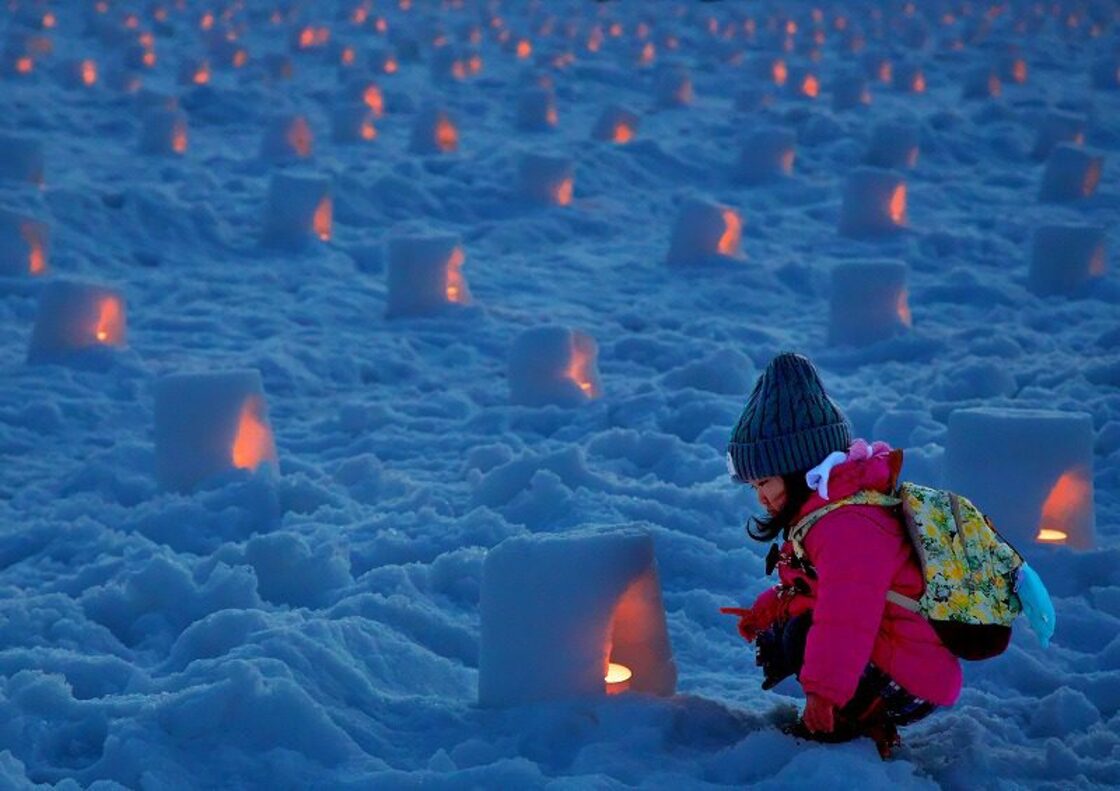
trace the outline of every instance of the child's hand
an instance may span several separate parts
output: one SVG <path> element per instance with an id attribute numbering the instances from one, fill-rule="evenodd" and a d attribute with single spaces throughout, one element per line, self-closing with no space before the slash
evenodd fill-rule
<path id="1" fill-rule="evenodd" d="M 835 727 L 834 706 L 824 698 L 812 693 L 807 693 L 805 707 L 802 718 L 808 730 L 813 733 L 831 733 Z"/>
<path id="2" fill-rule="evenodd" d="M 738 630 L 741 636 L 748 642 L 752 642 L 760 631 L 765 628 L 765 624 L 760 624 L 756 615 L 753 610 L 749 608 L 721 607 L 720 612 L 724 614 L 735 615 L 739 616 Z"/>

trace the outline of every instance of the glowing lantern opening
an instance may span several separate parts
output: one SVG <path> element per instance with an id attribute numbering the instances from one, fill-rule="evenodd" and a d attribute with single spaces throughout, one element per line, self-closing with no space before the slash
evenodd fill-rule
<path id="1" fill-rule="evenodd" d="M 889 204 L 889 215 L 891 219 L 895 224 L 900 225 L 904 224 L 906 212 L 906 186 L 900 183 L 892 192 Z"/>
<path id="2" fill-rule="evenodd" d="M 154 66 L 157 62 L 157 58 L 155 53 L 151 51 L 148 51 L 143 54 L 142 58 L 142 62 L 144 66 L 150 68 Z"/>
<path id="3" fill-rule="evenodd" d="M 234 68 L 241 68 L 246 64 L 248 57 L 247 51 L 239 49 L 234 55 L 232 61 Z"/>
<path id="4" fill-rule="evenodd" d="M 548 125 L 552 126 L 556 126 L 558 122 L 558 114 L 555 107 L 549 107 L 546 112 L 545 120 Z"/>
<path id="5" fill-rule="evenodd" d="M 908 296 L 905 290 L 899 293 L 896 306 L 897 315 L 903 324 L 908 327 L 912 326 L 912 316 L 908 301 Z"/>
<path id="6" fill-rule="evenodd" d="M 651 64 L 654 60 L 656 52 L 656 46 L 651 42 L 647 42 L 642 48 L 639 58 L 639 62 L 646 65 Z"/>
<path id="7" fill-rule="evenodd" d="M 17 59 L 16 64 L 16 71 L 21 74 L 26 74 L 31 72 L 33 67 L 33 61 L 31 57 L 27 56 L 24 56 Z"/>
<path id="8" fill-rule="evenodd" d="M 1101 165 L 1100 161 L 1094 161 L 1087 169 L 1083 180 L 1081 192 L 1082 196 L 1087 197 L 1092 195 L 1099 183 L 1101 175 Z"/>
<path id="9" fill-rule="evenodd" d="M 725 230 L 718 242 L 717 249 L 720 254 L 727 255 L 733 255 L 737 253 L 741 242 L 741 221 L 737 213 L 731 209 L 725 209 L 722 213 Z"/>
<path id="10" fill-rule="evenodd" d="M 619 144 L 625 144 L 631 141 L 634 136 L 634 131 L 627 123 L 620 121 L 615 126 L 612 141 Z"/>
<path id="11" fill-rule="evenodd" d="M 1043 542 L 1052 542 L 1063 543 L 1068 540 L 1068 536 L 1065 532 L 1053 529 L 1044 528 L 1040 530 L 1036 540 Z"/>
<path id="12" fill-rule="evenodd" d="M 43 28 L 48 29 L 55 28 L 57 21 L 55 15 L 50 12 L 46 12 L 42 18 L 42 24 Z"/>
<path id="13" fill-rule="evenodd" d="M 377 133 L 372 121 L 366 120 L 361 124 L 360 133 L 363 140 L 371 140 L 375 139 Z"/>
<path id="14" fill-rule="evenodd" d="M 772 64 L 771 71 L 772 78 L 775 84 L 779 86 L 784 86 L 788 78 L 788 69 L 784 61 L 778 60 Z"/>
<path id="15" fill-rule="evenodd" d="M 343 65 L 350 66 L 355 62 L 356 55 L 352 47 L 347 47 L 342 50 L 340 57 L 340 60 Z"/>
<path id="16" fill-rule="evenodd" d="M 301 30 L 298 40 L 299 47 L 305 49 L 311 47 L 315 42 L 315 31 L 309 27 Z"/>
<path id="17" fill-rule="evenodd" d="M 571 350 L 571 358 L 567 372 L 567 376 L 578 385 L 581 391 L 590 398 L 596 398 L 599 394 L 596 390 L 594 383 L 588 369 L 591 362 L 591 354 L 577 342 L 577 338 L 574 335 Z"/>
<path id="18" fill-rule="evenodd" d="M 211 75 L 208 64 L 203 63 L 195 71 L 192 78 L 193 83 L 197 85 L 204 85 L 209 83 Z"/>
<path id="19" fill-rule="evenodd" d="M 571 203 L 573 195 L 573 179 L 570 177 L 563 180 L 556 186 L 554 194 L 555 202 L 559 205 L 566 206 Z"/>
<path id="20" fill-rule="evenodd" d="M 443 152 L 450 152 L 456 150 L 458 143 L 458 136 L 456 127 L 448 118 L 440 118 L 436 125 L 435 134 L 435 140 L 437 148 Z"/>
<path id="21" fill-rule="evenodd" d="M 80 78 L 83 84 L 87 86 L 93 86 L 97 81 L 98 74 L 95 62 L 87 59 L 80 62 Z"/>
<path id="22" fill-rule="evenodd" d="M 911 85 L 912 91 L 916 93 L 923 93 L 926 89 L 926 81 L 924 75 L 920 72 L 912 77 Z"/>
<path id="23" fill-rule="evenodd" d="M 185 123 L 180 121 L 175 123 L 172 133 L 171 147 L 173 152 L 177 154 L 182 154 L 187 150 L 188 144 L 187 129 Z"/>
<path id="24" fill-rule="evenodd" d="M 480 73 L 483 65 L 482 57 L 476 53 L 468 59 L 468 71 L 472 74 L 476 75 Z"/>
<path id="25" fill-rule="evenodd" d="M 122 306 L 118 298 L 110 296 L 102 299 L 98 307 L 98 316 L 95 328 L 95 337 L 98 342 L 107 345 L 119 345 L 123 342 L 124 328 L 124 320 Z"/>
<path id="26" fill-rule="evenodd" d="M 207 11 L 201 16 L 199 25 L 201 30 L 206 31 L 212 29 L 214 22 L 214 13 Z"/>
<path id="27" fill-rule="evenodd" d="M 526 59 L 532 54 L 532 44 L 527 40 L 523 39 L 518 42 L 516 49 L 517 58 Z"/>
<path id="28" fill-rule="evenodd" d="M 1092 497 L 1091 484 L 1080 470 L 1071 470 L 1062 474 L 1054 485 L 1043 504 L 1039 533 L 1036 537 L 1036 541 L 1052 543 L 1065 543 L 1068 539 L 1069 525 L 1076 523 L 1081 512 L 1085 510 Z"/>
<path id="29" fill-rule="evenodd" d="M 314 233 L 318 236 L 320 240 L 326 242 L 330 240 L 332 229 L 332 214 L 333 210 L 332 201 L 329 196 L 325 196 L 320 201 L 314 213 L 312 221 L 312 228 Z"/>
<path id="30" fill-rule="evenodd" d="M 306 157 L 310 155 L 313 136 L 306 120 L 301 117 L 297 117 L 290 125 L 285 136 L 287 141 L 295 153 L 300 157 Z"/>
<path id="31" fill-rule="evenodd" d="M 632 671 L 624 665 L 618 663 L 610 662 L 608 665 L 604 680 L 606 687 L 606 691 L 608 695 L 619 694 L 626 691 L 630 688 L 630 683 L 632 676 Z"/>
<path id="32" fill-rule="evenodd" d="M 239 469 L 255 470 L 265 461 L 274 461 L 276 455 L 270 430 L 261 417 L 263 402 L 259 396 L 251 396 L 244 401 L 238 421 L 238 429 L 231 450 L 231 459 L 233 466 Z"/>
<path id="33" fill-rule="evenodd" d="M 364 90 L 362 98 L 365 104 L 374 112 L 375 116 L 379 118 L 383 115 L 384 109 L 384 101 L 382 93 L 377 85 L 370 85 Z"/>
<path id="34" fill-rule="evenodd" d="M 448 301 L 452 303 L 465 303 L 466 297 L 464 286 L 464 279 L 461 272 L 461 268 L 465 262 L 465 255 L 461 247 L 456 247 L 453 251 L 447 265 L 446 273 L 447 277 L 446 286 L 446 296 Z"/>
<path id="35" fill-rule="evenodd" d="M 1021 59 L 1016 59 L 1012 66 L 1012 78 L 1016 83 L 1021 84 L 1025 83 L 1027 81 L 1028 73 L 1028 68 L 1026 62 Z"/>
<path id="36" fill-rule="evenodd" d="M 384 62 L 383 69 L 384 73 L 388 74 L 392 74 L 396 73 L 398 69 L 398 65 L 396 59 L 389 58 Z"/>
<path id="37" fill-rule="evenodd" d="M 818 79 L 812 75 L 807 75 L 804 79 L 801 86 L 801 92 L 806 96 L 812 98 L 817 98 L 820 88 Z"/>
<path id="38" fill-rule="evenodd" d="M 21 227 L 20 232 L 29 249 L 28 258 L 28 271 L 33 276 L 43 275 L 46 271 L 46 259 L 42 241 L 32 225 L 24 223 Z"/>

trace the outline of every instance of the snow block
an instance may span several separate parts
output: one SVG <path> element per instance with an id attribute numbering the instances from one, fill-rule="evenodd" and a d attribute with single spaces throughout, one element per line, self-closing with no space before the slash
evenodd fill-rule
<path id="1" fill-rule="evenodd" d="M 273 116 L 266 121 L 260 148 L 260 157 L 265 160 L 279 162 L 303 159 L 312 155 L 313 134 L 306 118 L 298 113 Z"/>
<path id="2" fill-rule="evenodd" d="M 535 87 L 523 91 L 518 98 L 516 124 L 518 129 L 524 131 L 550 131 L 556 128 L 558 121 L 558 116 L 553 91 L 547 88 Z"/>
<path id="3" fill-rule="evenodd" d="M 796 139 L 793 130 L 777 127 L 757 129 L 749 135 L 741 142 L 734 174 L 739 181 L 753 185 L 761 184 L 781 179 L 791 175 L 796 157 Z"/>
<path id="4" fill-rule="evenodd" d="M 46 224 L 32 217 L 0 208 L 0 276 L 21 277 L 29 275 L 38 276 L 45 274 L 49 263 L 49 232 Z"/>
<path id="5" fill-rule="evenodd" d="M 285 173 L 276 173 L 271 179 L 263 227 L 262 244 L 268 247 L 300 251 L 309 242 L 316 239 L 325 243 L 331 239 L 333 205 L 331 193 L 331 180 L 327 177 L 323 177 Z"/>
<path id="6" fill-rule="evenodd" d="M 628 690 L 664 696 L 673 695 L 677 675 L 667 631 L 652 537 L 647 531 L 634 525 L 613 528 L 579 530 L 560 535 L 547 534 L 509 538 L 487 553 L 483 566 L 481 593 L 481 644 L 479 660 L 479 705 L 508 706 L 569 697 L 605 695 Z M 609 664 L 620 665 L 629 671 L 628 681 L 607 682 Z"/>
<path id="7" fill-rule="evenodd" d="M 533 328 L 520 334 L 511 347 L 509 358 L 509 379 L 512 403 L 530 406 L 540 406 L 552 404 L 564 407 L 575 407 L 602 396 L 602 391 L 597 364 L 598 346 L 590 335 L 565 327 L 551 325 Z"/>
<path id="8" fill-rule="evenodd" d="M 165 488 L 184 492 L 192 490 L 209 478 L 238 470 L 255 471 L 263 467 L 272 473 L 278 472 L 278 462 L 260 372 L 255 370 L 240 370 L 218 373 L 187 373 L 165 376 L 155 383 L 155 461 L 157 478 Z"/>
<path id="9" fill-rule="evenodd" d="M 690 198 L 682 205 L 673 230 L 666 260 L 669 265 L 684 265 L 698 263 L 745 259 L 741 249 L 742 220 L 736 210 L 727 206 L 699 198 Z"/>
<path id="10" fill-rule="evenodd" d="M 335 108 L 332 114 L 332 140 L 337 143 L 362 143 L 374 140 L 377 136 L 377 130 L 374 122 L 375 114 L 366 104 L 349 104 Z"/>
<path id="11" fill-rule="evenodd" d="M 157 155 L 181 155 L 188 149 L 188 133 L 187 116 L 181 110 L 158 107 L 147 110 L 144 114 L 141 122 L 139 148 L 142 153 Z"/>
<path id="12" fill-rule="evenodd" d="M 1047 159 L 1057 145 L 1064 143 L 1080 146 L 1084 143 L 1087 126 L 1087 119 L 1084 115 L 1054 111 L 1049 113 L 1041 119 L 1038 125 L 1034 146 L 1032 150 L 1032 157 L 1038 160 Z"/>
<path id="13" fill-rule="evenodd" d="M 894 169 L 913 168 L 917 165 L 920 149 L 920 131 L 916 125 L 903 122 L 888 121 L 878 123 L 873 129 L 865 159 L 866 163 L 879 168 Z"/>
<path id="14" fill-rule="evenodd" d="M 599 117 L 592 131 L 592 138 L 596 140 L 621 144 L 629 143 L 637 133 L 640 121 L 636 113 L 617 105 L 613 105 L 606 108 Z"/>
<path id="15" fill-rule="evenodd" d="M 410 141 L 410 149 L 413 153 L 428 154 L 450 153 L 456 151 L 459 145 L 457 124 L 446 110 L 433 106 L 429 106 L 419 111 L 412 127 Z"/>
<path id="16" fill-rule="evenodd" d="M 964 76 L 962 84 L 962 99 L 979 99 L 998 98 L 1002 91 L 1002 84 L 996 70 L 989 66 L 979 66 L 969 69 Z"/>
<path id="17" fill-rule="evenodd" d="M 388 296 L 387 317 L 428 315 L 454 304 L 469 304 L 470 292 L 462 272 L 465 256 L 459 236 L 451 235 L 434 235 L 430 236 L 402 236 L 388 240 Z"/>
<path id="18" fill-rule="evenodd" d="M 1103 167 L 1103 156 L 1069 144 L 1063 143 L 1056 145 L 1047 160 L 1039 196 L 1042 202 L 1067 202 L 1091 196 L 1095 191 L 1100 180 Z"/>
<path id="19" fill-rule="evenodd" d="M 887 170 L 860 168 L 852 172 L 846 182 L 843 194 L 839 227 L 841 235 L 852 237 L 878 236 L 896 232 L 905 226 L 906 218 L 906 184 L 899 174 Z"/>
<path id="20" fill-rule="evenodd" d="M 525 198 L 537 204 L 567 206 L 572 202 L 574 187 L 574 168 L 572 160 L 568 157 L 535 153 L 525 153 L 520 157 L 518 178 L 519 192 Z"/>
<path id="21" fill-rule="evenodd" d="M 48 283 L 41 294 L 27 358 L 29 363 L 64 362 L 75 360 L 93 351 L 123 347 L 126 340 L 126 320 L 125 301 L 120 292 L 100 285 L 62 280 Z"/>
<path id="22" fill-rule="evenodd" d="M 867 79 L 860 71 L 850 70 L 839 74 L 832 86 L 832 107 L 834 111 L 841 111 L 857 109 L 871 104 L 871 95 Z"/>
<path id="23" fill-rule="evenodd" d="M 694 93 L 692 80 L 688 71 L 683 65 L 673 64 L 659 68 L 654 82 L 654 97 L 657 105 L 664 108 L 681 107 L 691 104 L 694 98 Z"/>
<path id="24" fill-rule="evenodd" d="M 1093 425 L 1091 415 L 1084 413 L 1021 409 L 979 408 L 956 410 L 949 416 L 945 469 L 948 487 L 969 498 L 992 519 L 997 529 L 1021 552 L 1043 545 L 1065 544 L 1078 549 L 1089 549 L 1095 545 L 1093 474 Z"/>
<path id="25" fill-rule="evenodd" d="M 1099 226 L 1061 226 L 1054 225 L 1038 227 L 1034 234 L 1027 288 L 1038 295 L 1071 294 L 1088 281 L 1103 276 L 1106 270 L 1105 229 Z"/>
<path id="26" fill-rule="evenodd" d="M 45 158 L 41 141 L 35 138 L 23 135 L 4 134 L 0 136 L 0 180 L 8 180 L 39 185 L 44 184 Z"/>
<path id="27" fill-rule="evenodd" d="M 828 337 L 830 345 L 846 344 L 860 346 L 886 339 L 909 330 L 912 322 L 908 301 L 907 284 L 908 266 L 902 261 L 873 261 L 869 262 L 847 262 L 836 265 L 831 272 L 831 293 Z"/>

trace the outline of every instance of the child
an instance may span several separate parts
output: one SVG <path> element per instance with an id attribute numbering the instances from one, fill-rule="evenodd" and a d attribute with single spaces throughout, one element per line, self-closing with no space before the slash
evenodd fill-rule
<path id="1" fill-rule="evenodd" d="M 845 505 L 822 515 L 800 543 L 788 541 L 790 528 L 815 511 L 864 489 L 888 493 L 896 486 L 902 454 L 881 442 L 851 441 L 848 421 L 827 395 L 812 363 L 803 356 L 784 352 L 773 359 L 758 380 L 728 445 L 728 467 L 735 481 L 751 485 L 768 514 L 747 531 L 757 540 L 786 539 L 780 549 L 774 544 L 767 559 L 767 573 L 778 567 L 780 584 L 763 592 L 749 609 L 727 608 L 723 611 L 740 616 L 739 630 L 745 639 L 756 642 L 757 660 L 764 670 L 764 690 L 795 673 L 807 697 L 804 712 L 794 731 L 804 737 L 834 742 L 870 735 L 884 759 L 898 743 L 897 728 L 925 717 L 936 707 L 954 704 L 962 684 L 960 664 L 923 617 L 890 599 L 889 591 L 917 600 L 924 590 L 923 572 L 896 510 L 874 505 Z"/>

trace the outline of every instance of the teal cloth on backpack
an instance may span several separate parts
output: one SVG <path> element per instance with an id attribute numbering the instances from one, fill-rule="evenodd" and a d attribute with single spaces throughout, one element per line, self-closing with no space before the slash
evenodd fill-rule
<path id="1" fill-rule="evenodd" d="M 1015 592 L 1018 597 L 1032 630 L 1036 633 L 1042 647 L 1048 647 L 1056 626 L 1056 616 L 1053 604 L 1046 588 L 1038 574 L 1024 562 L 1019 569 Z"/>

